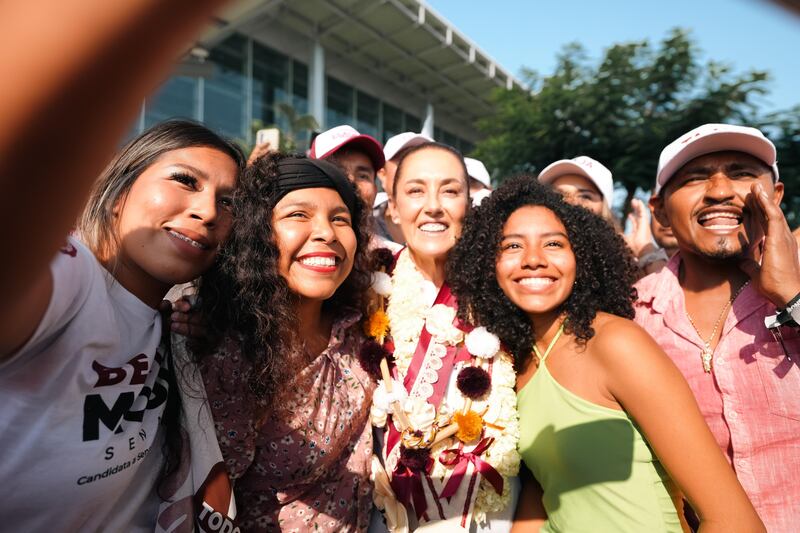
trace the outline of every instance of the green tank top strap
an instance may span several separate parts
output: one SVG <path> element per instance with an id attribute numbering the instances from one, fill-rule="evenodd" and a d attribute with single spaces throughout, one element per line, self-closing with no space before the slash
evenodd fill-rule
<path id="1" fill-rule="evenodd" d="M 563 332 L 566 324 L 566 318 L 561 324 L 557 332 L 551 340 L 543 355 L 539 350 L 534 341 L 533 350 L 540 363 L 544 362 L 546 358 L 550 353 Z"/>

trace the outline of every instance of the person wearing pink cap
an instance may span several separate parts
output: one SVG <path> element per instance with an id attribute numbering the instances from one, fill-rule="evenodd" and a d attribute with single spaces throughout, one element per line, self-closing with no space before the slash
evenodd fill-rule
<path id="1" fill-rule="evenodd" d="M 601 163 L 587 156 L 579 156 L 573 159 L 559 160 L 547 166 L 539 175 L 538 180 L 543 183 L 552 185 L 555 189 L 562 193 L 568 203 L 582 206 L 605 219 L 622 235 L 623 228 L 611 210 L 614 189 L 612 172 Z M 642 276 L 659 270 L 666 264 L 667 256 L 653 241 L 653 235 L 645 219 L 645 205 L 639 200 L 634 198 L 631 203 L 631 211 L 629 218 L 631 225 L 630 233 L 624 235 L 627 244 L 637 261 Z"/>
<path id="2" fill-rule="evenodd" d="M 800 265 L 797 245 L 779 205 L 785 189 L 779 179 L 775 147 L 758 129 L 724 124 L 707 124 L 690 131 L 667 146 L 661 153 L 651 207 L 661 225 L 671 228 L 679 249 L 664 269 L 639 281 L 636 321 L 650 333 L 683 372 L 716 439 L 768 530 L 777 532 L 800 531 L 800 392 Z"/>
<path id="3" fill-rule="evenodd" d="M 384 165 L 385 161 L 382 146 L 377 140 L 367 134 L 361 134 L 350 125 L 342 125 L 330 129 L 317 135 L 313 142 L 308 156 L 313 159 L 327 159 L 341 167 L 356 186 L 361 197 L 367 206 L 372 206 L 377 193 L 376 174 Z"/>

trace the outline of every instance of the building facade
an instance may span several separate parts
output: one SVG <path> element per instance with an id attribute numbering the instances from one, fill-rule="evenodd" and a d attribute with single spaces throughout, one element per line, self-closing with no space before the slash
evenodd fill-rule
<path id="1" fill-rule="evenodd" d="M 183 117 L 200 121 L 223 134 L 250 146 L 256 129 L 276 125 L 285 132 L 292 127 L 285 111 L 287 103 L 297 115 L 312 114 L 322 130 L 346 123 L 383 141 L 402 131 L 424 131 L 435 138 L 469 153 L 479 137 L 474 122 L 491 113 L 490 94 L 496 88 L 523 85 L 421 0 L 240 0 L 215 21 L 170 79 L 144 103 L 135 131 L 140 131 L 166 118 Z M 301 149 L 308 145 L 308 132 L 294 132 Z"/>

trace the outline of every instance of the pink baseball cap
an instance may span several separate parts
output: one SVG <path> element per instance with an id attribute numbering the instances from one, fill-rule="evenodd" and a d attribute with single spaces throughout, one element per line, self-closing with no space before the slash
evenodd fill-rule
<path id="1" fill-rule="evenodd" d="M 433 142 L 433 139 L 421 133 L 409 132 L 405 132 L 396 135 L 388 139 L 384 147 L 384 155 L 386 160 L 392 160 L 403 148 L 414 146 L 428 142 Z"/>
<path id="2" fill-rule="evenodd" d="M 320 133 L 314 140 L 309 152 L 309 157 L 313 159 L 326 159 L 345 146 L 360 149 L 365 152 L 370 159 L 376 172 L 384 166 L 385 162 L 382 146 L 377 140 L 367 134 L 361 134 L 350 125 L 341 125 Z"/>
<path id="3" fill-rule="evenodd" d="M 705 124 L 690 131 L 666 146 L 660 154 L 654 193 L 657 195 L 664 186 L 680 168 L 690 161 L 700 156 L 722 151 L 739 151 L 755 157 L 771 167 L 775 183 L 779 180 L 776 149 L 773 143 L 759 130 L 755 128 L 735 125 L 721 124 Z"/>
<path id="4" fill-rule="evenodd" d="M 561 176 L 568 174 L 576 174 L 585 177 L 589 180 L 597 187 L 601 194 L 606 205 L 610 208 L 612 203 L 614 187 L 612 174 L 610 170 L 599 162 L 587 156 L 580 156 L 573 159 L 563 159 L 550 164 L 542 170 L 538 177 L 539 181 L 546 184 L 551 183 Z"/>

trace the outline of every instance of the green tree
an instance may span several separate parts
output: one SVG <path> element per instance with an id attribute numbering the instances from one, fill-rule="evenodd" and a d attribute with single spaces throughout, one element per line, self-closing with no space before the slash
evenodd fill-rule
<path id="1" fill-rule="evenodd" d="M 656 47 L 645 41 L 612 45 L 597 64 L 590 62 L 580 44 L 567 45 L 559 56 L 555 72 L 546 78 L 528 70 L 526 77 L 532 90 L 497 90 L 493 96 L 497 114 L 479 121 L 478 127 L 486 137 L 476 146 L 476 156 L 503 176 L 524 171 L 535 173 L 555 160 L 583 155 L 593 157 L 611 168 L 616 181 L 627 190 L 626 208 L 636 189 L 650 190 L 653 185 L 659 153 L 664 146 L 686 131 L 707 122 L 756 123 L 757 99 L 766 92 L 767 73 L 762 71 L 734 73 L 730 66 L 713 61 L 703 61 L 700 50 L 683 29 L 674 29 Z"/>
<path id="2" fill-rule="evenodd" d="M 781 181 L 785 184 L 784 200 L 782 206 L 789 222 L 792 227 L 800 226 L 800 183 L 800 104 L 789 110 L 772 113 L 763 118 L 760 127 L 768 134 L 775 144 L 778 152 L 778 163 Z"/>

